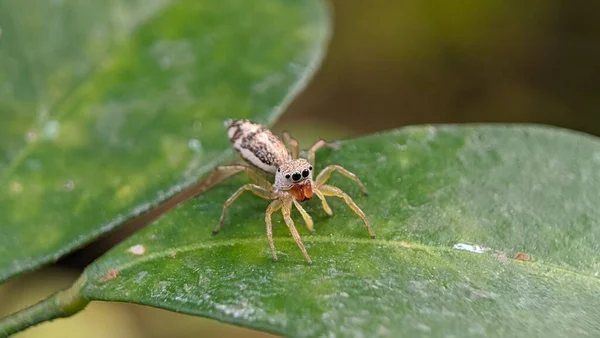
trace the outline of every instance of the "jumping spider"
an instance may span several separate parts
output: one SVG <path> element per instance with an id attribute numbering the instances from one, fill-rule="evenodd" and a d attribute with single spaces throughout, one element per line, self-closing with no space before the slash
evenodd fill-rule
<path id="1" fill-rule="evenodd" d="M 335 148 L 335 146 L 323 140 L 316 142 L 307 152 L 307 159 L 299 158 L 300 151 L 298 142 L 287 133 L 283 133 L 284 140 L 291 147 L 291 154 L 283 142 L 269 130 L 261 125 L 247 120 L 229 120 L 225 122 L 230 141 L 239 154 L 251 167 L 243 165 L 233 165 L 217 167 L 210 180 L 214 182 L 218 182 L 242 171 L 246 173 L 252 182 L 241 187 L 225 202 L 219 222 L 213 231 L 213 235 L 217 233 L 223 224 L 227 210 L 238 197 L 245 191 L 249 191 L 260 197 L 272 201 L 266 209 L 265 220 L 267 237 L 274 260 L 278 259 L 273 239 L 271 215 L 281 209 L 285 221 L 295 241 L 308 262 L 312 263 L 291 217 L 292 205 L 296 207 L 301 214 L 309 230 L 314 231 L 312 218 L 299 203 L 312 198 L 313 194 L 321 200 L 324 211 L 331 216 L 332 211 L 324 197 L 331 196 L 342 198 L 346 203 L 363 221 L 372 239 L 376 236 L 364 213 L 346 193 L 336 187 L 325 184 L 335 170 L 358 184 L 363 193 L 367 195 L 367 190 L 357 176 L 340 166 L 336 165 L 331 165 L 322 170 L 318 176 L 313 180 L 313 168 L 315 160 L 315 152 L 324 146 Z M 256 169 L 275 177 L 274 184 L 270 184 Z"/>

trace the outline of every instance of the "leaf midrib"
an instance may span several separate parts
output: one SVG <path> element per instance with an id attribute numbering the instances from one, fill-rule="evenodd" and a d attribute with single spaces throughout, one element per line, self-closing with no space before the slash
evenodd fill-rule
<path id="1" fill-rule="evenodd" d="M 142 263 L 162 258 L 171 257 L 175 254 L 207 249 L 229 246 L 249 244 L 254 244 L 265 241 L 263 238 L 237 238 L 210 242 L 201 242 L 159 251 L 148 253 L 143 256 L 115 266 L 111 266 L 111 270 L 123 271 Z M 303 238 L 303 243 L 327 243 L 334 244 L 339 243 L 348 244 L 379 245 L 389 247 L 398 247 L 415 250 L 432 251 L 463 254 L 466 255 L 480 255 L 488 258 L 491 254 L 476 254 L 447 247 L 426 245 L 412 242 L 391 240 L 381 240 L 365 238 L 337 238 L 333 239 L 329 236 L 312 236 Z M 596 281 L 600 287 L 600 278 L 546 262 L 534 261 L 523 262 L 513 258 L 507 257 L 508 260 L 524 264 L 530 264 L 541 269 L 550 269 L 558 271 L 565 274 L 569 274 L 586 279 Z M 293 238 L 287 237 L 274 237 L 275 242 L 284 242 L 289 243 L 294 242 Z"/>

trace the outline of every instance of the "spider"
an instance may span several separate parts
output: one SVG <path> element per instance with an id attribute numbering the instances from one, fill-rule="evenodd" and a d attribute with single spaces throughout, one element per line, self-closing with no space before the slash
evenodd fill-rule
<path id="1" fill-rule="evenodd" d="M 281 210 L 285 222 L 294 240 L 308 263 L 313 263 L 291 218 L 292 207 L 297 207 L 309 231 L 314 232 L 313 220 L 300 203 L 311 199 L 314 193 L 321 201 L 323 209 L 330 217 L 333 213 L 326 200 L 326 195 L 341 198 L 362 219 L 371 238 L 375 238 L 375 234 L 365 214 L 347 194 L 337 187 L 326 184 L 332 173 L 337 172 L 355 182 L 366 196 L 368 192 L 358 177 L 338 164 L 325 167 L 313 181 L 313 173 L 316 151 L 323 147 L 337 148 L 335 144 L 320 140 L 307 150 L 307 159 L 299 158 L 300 150 L 298 142 L 285 131 L 282 137 L 291 149 L 291 154 L 283 142 L 268 129 L 257 123 L 247 120 L 227 120 L 224 124 L 228 131 L 228 136 L 233 146 L 240 155 L 250 166 L 241 165 L 218 166 L 209 180 L 215 184 L 241 172 L 245 172 L 252 182 L 241 187 L 225 201 L 219 222 L 212 232 L 214 236 L 222 226 L 228 209 L 245 191 L 249 191 L 260 197 L 271 201 L 265 212 L 266 233 L 273 259 L 278 260 L 273 238 L 271 217 L 274 212 Z M 261 172 L 274 177 L 274 184 L 268 182 Z"/>

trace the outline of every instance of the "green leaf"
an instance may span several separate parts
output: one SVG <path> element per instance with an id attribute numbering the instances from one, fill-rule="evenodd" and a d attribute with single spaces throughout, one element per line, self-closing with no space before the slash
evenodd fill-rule
<path id="1" fill-rule="evenodd" d="M 600 189 L 600 142 L 595 138 L 554 129 L 526 126 L 465 126 L 427 127 L 414 127 L 342 142 L 340 150 L 323 150 L 317 154 L 317 172 L 329 164 L 340 164 L 360 176 L 371 193 L 366 198 L 352 182 L 335 174 L 330 182 L 348 192 L 368 216 L 379 238 L 371 241 L 361 221 L 339 200 L 328 198 L 335 214 L 328 218 L 315 198 L 304 205 L 315 221 L 316 233 L 310 235 L 297 211 L 293 216 L 314 263 L 307 265 L 279 215 L 274 216 L 274 235 L 280 261 L 272 261 L 264 230 L 264 214 L 267 202 L 247 193 L 234 204 L 221 232 L 211 237 L 225 199 L 247 180 L 241 177 L 226 182 L 198 198 L 178 207 L 92 264 L 84 273 L 81 293 L 85 299 L 130 302 L 154 306 L 293 336 L 499 336 L 600 336 L 600 259 L 600 211 L 597 200 Z M 480 245 L 484 254 L 459 250 L 466 245 Z M 531 256 L 530 262 L 513 259 L 519 251 Z"/>
<path id="2" fill-rule="evenodd" d="M 224 119 L 249 117 L 265 123 L 273 121 L 291 98 L 317 66 L 328 37 L 326 9 L 320 0 L 288 1 L 209 1 L 185 0 L 87 1 L 2 0 L 0 7 L 0 281 L 51 261 L 121 224 L 127 219 L 148 210 L 194 182 L 218 163 L 232 154 L 222 126 Z"/>

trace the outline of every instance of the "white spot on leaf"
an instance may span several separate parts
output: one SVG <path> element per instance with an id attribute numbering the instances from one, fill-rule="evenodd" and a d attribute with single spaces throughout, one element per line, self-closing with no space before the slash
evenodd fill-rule
<path id="1" fill-rule="evenodd" d="M 190 139 L 188 143 L 188 145 L 189 149 L 196 153 L 200 153 L 202 150 L 202 146 L 201 142 L 197 139 Z"/>
<path id="2" fill-rule="evenodd" d="M 239 304 L 215 304 L 216 309 L 222 311 L 224 314 L 232 316 L 235 318 L 239 318 L 248 319 L 253 318 L 257 311 L 257 309 L 249 304 L 248 302 L 244 301 Z"/>
<path id="3" fill-rule="evenodd" d="M 53 140 L 58 136 L 60 129 L 60 124 L 58 121 L 54 120 L 50 120 L 44 125 L 43 132 L 44 139 L 49 140 Z"/>
<path id="4" fill-rule="evenodd" d="M 461 243 L 458 243 L 453 246 L 454 249 L 472 252 L 475 253 L 484 253 L 490 249 L 477 245 L 473 245 Z"/>
<path id="5" fill-rule="evenodd" d="M 67 180 L 64 185 L 64 189 L 67 191 L 71 191 L 75 188 L 75 184 L 74 181 L 70 180 Z"/>
<path id="6" fill-rule="evenodd" d="M 133 246 L 128 249 L 129 252 L 135 255 L 143 255 L 145 252 L 145 248 L 143 245 L 139 244 Z"/>

